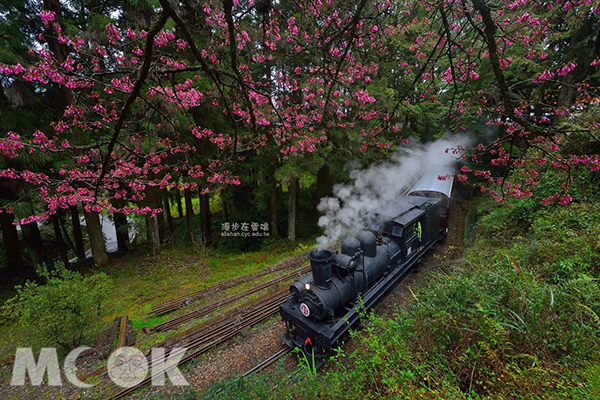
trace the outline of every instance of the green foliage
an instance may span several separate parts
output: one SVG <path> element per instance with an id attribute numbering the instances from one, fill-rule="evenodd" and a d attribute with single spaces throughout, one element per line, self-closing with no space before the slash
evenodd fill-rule
<path id="1" fill-rule="evenodd" d="M 314 348 L 312 350 L 310 358 L 306 353 L 297 348 L 293 351 L 297 356 L 302 369 L 307 375 L 312 376 L 316 376 L 317 372 L 315 361 Z"/>
<path id="2" fill-rule="evenodd" d="M 159 393 L 154 393 L 149 395 L 148 399 L 157 400 L 194 400 L 199 398 L 199 392 L 192 387 L 186 387 L 175 393 L 171 393 L 167 394 L 163 393 L 157 394 Z"/>
<path id="3" fill-rule="evenodd" d="M 577 204 L 569 207 L 554 208 L 541 211 L 531 226 L 531 237 L 536 246 L 530 249 L 528 263 L 549 281 L 559 283 L 563 280 L 572 278 L 579 273 L 585 273 L 596 277 L 600 271 L 598 266 L 600 261 L 599 245 L 600 229 L 597 223 L 600 217 L 600 210 L 593 205 Z"/>
<path id="4" fill-rule="evenodd" d="M 103 303 L 107 300 L 112 284 L 110 279 L 105 273 L 98 273 L 91 276 L 85 276 L 75 271 L 68 271 L 63 264 L 56 263 L 54 270 L 50 272 L 43 267 L 37 272 L 45 281 L 45 285 L 29 281 L 25 285 L 17 287 L 17 295 L 11 299 L 4 305 L 3 310 L 9 317 L 17 319 L 28 335 L 25 339 L 30 342 L 19 345 L 46 346 L 60 346 L 66 350 L 76 347 L 84 343 L 98 326 Z"/>
<path id="5" fill-rule="evenodd" d="M 521 200 L 516 200 L 510 199 L 507 204 L 489 206 L 485 214 L 481 216 L 481 222 L 479 226 L 481 233 L 489 237 L 495 243 L 501 243 L 514 237 L 523 235 L 528 229 L 532 222 L 533 215 L 539 206 L 534 199 L 529 198 L 525 198 Z"/>
<path id="6" fill-rule="evenodd" d="M 592 365 L 584 371 L 584 375 L 590 384 L 591 393 L 593 398 L 600 398 L 600 365 Z"/>

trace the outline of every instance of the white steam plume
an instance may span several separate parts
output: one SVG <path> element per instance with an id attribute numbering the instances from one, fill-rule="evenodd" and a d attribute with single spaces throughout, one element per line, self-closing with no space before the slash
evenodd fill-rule
<path id="1" fill-rule="evenodd" d="M 425 171 L 433 166 L 453 165 L 459 157 L 452 149 L 467 148 L 474 140 L 466 135 L 461 135 L 448 138 L 444 137 L 428 144 L 409 147 L 408 154 L 395 153 L 392 161 L 386 162 L 372 166 L 365 170 L 353 170 L 349 176 L 354 180 L 354 184 L 336 184 L 333 189 L 333 197 L 322 198 L 317 208 L 322 214 L 317 224 L 324 230 L 324 235 L 317 238 L 317 248 L 324 248 L 332 245 L 340 239 L 355 234 L 362 228 L 364 216 L 405 194 L 404 192 L 412 187 Z"/>

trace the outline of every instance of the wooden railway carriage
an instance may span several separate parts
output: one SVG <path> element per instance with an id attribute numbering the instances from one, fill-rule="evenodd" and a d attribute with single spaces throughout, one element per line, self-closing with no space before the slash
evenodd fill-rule
<path id="1" fill-rule="evenodd" d="M 340 252 L 328 249 L 313 250 L 309 255 L 312 273 L 292 284 L 290 288 L 291 296 L 280 307 L 280 313 L 286 325 L 286 332 L 282 339 L 291 348 L 301 348 L 309 359 L 320 365 L 353 325 L 357 323 L 363 308 L 367 310 L 374 306 L 387 292 L 397 284 L 432 245 L 445 236 L 447 229 L 447 219 L 452 180 L 440 181 L 437 176 L 448 174 L 449 169 L 445 167 L 427 172 L 407 195 L 366 216 L 364 230 L 356 237 L 343 239 Z"/>

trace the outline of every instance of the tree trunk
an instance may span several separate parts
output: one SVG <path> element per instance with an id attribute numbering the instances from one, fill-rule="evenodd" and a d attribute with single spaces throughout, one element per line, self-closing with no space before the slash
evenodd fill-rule
<path id="1" fill-rule="evenodd" d="M 153 186 L 154 187 L 148 187 L 146 191 L 147 197 L 148 206 L 154 210 L 158 209 L 162 209 L 163 205 L 163 197 L 161 189 Z M 153 229 L 156 229 L 159 239 L 159 244 L 165 242 L 166 238 L 166 234 L 164 214 L 162 213 L 157 213 L 152 219 L 156 220 L 152 224 Z M 156 223 L 156 226 L 153 224 Z"/>
<path id="2" fill-rule="evenodd" d="M 288 241 L 296 241 L 297 217 L 297 213 L 299 190 L 299 179 L 296 177 L 292 177 L 290 180 L 288 192 L 289 193 L 288 214 Z"/>
<path id="3" fill-rule="evenodd" d="M 115 228 L 117 243 L 117 251 L 120 253 L 124 253 L 128 252 L 130 247 L 128 223 L 126 214 L 120 213 L 113 213 L 112 216 Z M 116 209 L 121 209 L 127 205 L 126 201 L 122 199 L 113 199 L 112 204 Z"/>
<path id="4" fill-rule="evenodd" d="M 561 78 L 561 84 L 557 98 L 556 107 L 563 107 L 567 108 L 571 106 L 573 102 L 573 98 L 576 93 L 576 89 L 575 85 L 577 80 L 577 75 L 575 71 L 571 71 Z M 565 116 L 561 118 L 556 118 L 556 121 L 561 121 L 567 119 Z M 555 123 L 558 125 L 558 122 Z"/>
<path id="5" fill-rule="evenodd" d="M 279 238 L 277 224 L 278 226 L 277 205 L 277 181 L 275 175 L 276 163 L 275 158 L 273 155 L 271 161 L 269 164 L 268 174 L 268 178 L 270 190 L 269 202 L 270 222 L 270 234 L 271 238 L 275 239 Z"/>
<path id="6" fill-rule="evenodd" d="M 84 244 L 83 235 L 80 222 L 80 217 L 77 205 L 73 205 L 75 206 L 70 206 L 71 217 L 73 226 L 73 232 L 75 244 L 75 250 L 78 260 L 85 260 L 86 256 L 85 255 L 85 249 Z"/>
<path id="7" fill-rule="evenodd" d="M 84 212 L 86 222 L 94 263 L 101 267 L 106 265 L 108 262 L 108 254 L 107 254 L 99 216 L 99 213 L 95 212 Z"/>
<path id="8" fill-rule="evenodd" d="M 199 188 L 199 196 L 200 210 L 202 230 L 203 240 L 205 246 L 210 246 L 212 243 L 212 223 L 210 209 L 210 195 L 202 193 L 202 189 Z"/>
<path id="9" fill-rule="evenodd" d="M 2 232 L 7 261 L 8 270 L 15 272 L 19 272 L 24 266 L 20 244 L 19 245 L 18 233 L 15 225 L 13 225 L 14 215 L 3 210 L 1 210 L 0 217 L 0 225 Z"/>
<path id="10" fill-rule="evenodd" d="M 56 213 L 51 216 L 51 219 L 58 247 L 61 260 L 62 260 L 65 266 L 69 266 L 68 250 L 66 244 L 62 235 L 60 225 L 58 213 Z"/>
<path id="11" fill-rule="evenodd" d="M 119 253 L 124 253 L 128 251 L 130 246 L 129 238 L 129 234 L 127 216 L 121 213 L 114 213 L 113 216 L 115 227 L 117 243 L 117 248 Z"/>
<path id="12" fill-rule="evenodd" d="M 600 28 L 597 33 L 594 49 L 594 54 L 595 58 L 598 57 L 600 57 Z M 595 70 L 597 66 L 596 66 L 591 70 L 594 71 L 596 71 Z"/>
<path id="13" fill-rule="evenodd" d="M 331 193 L 331 182 L 329 168 L 326 162 L 318 171 L 317 176 L 317 204 L 319 203 L 321 198 L 329 196 Z"/>
<path id="14" fill-rule="evenodd" d="M 60 62 L 62 62 L 66 60 L 68 52 L 66 45 L 58 41 L 58 38 L 52 35 L 46 35 L 46 39 L 50 48 L 53 53 L 55 58 Z M 51 11 L 55 13 L 55 22 L 62 26 L 64 28 L 63 24 L 62 11 L 60 3 L 60 0 L 43 0 L 43 8 L 46 10 Z"/>
<path id="15" fill-rule="evenodd" d="M 124 18 L 132 28 L 137 30 L 146 29 L 152 24 L 155 13 L 152 7 L 148 5 L 150 2 L 142 1 L 126 1 L 121 3 Z"/>
<path id="16" fill-rule="evenodd" d="M 279 238 L 278 230 L 277 203 L 277 181 L 275 175 L 277 164 L 277 147 L 273 135 L 274 133 L 272 129 L 268 129 L 267 135 L 268 173 L 267 179 L 270 189 L 269 203 L 270 221 L 270 234 L 271 238 L 275 239 Z M 265 68 L 266 86 L 269 93 L 273 91 L 272 83 L 273 65 L 269 57 L 264 64 Z M 268 26 L 270 22 L 270 13 L 265 13 L 262 15 L 263 19 L 263 26 Z M 267 38 L 263 30 L 263 40 L 266 44 Z"/>
<path id="17" fill-rule="evenodd" d="M 49 48 L 52 52 L 56 60 L 60 63 L 64 62 L 66 60 L 69 53 L 67 45 L 65 43 L 61 43 L 56 35 L 48 34 L 43 36 L 47 42 Z M 60 91 L 53 96 L 53 100 L 51 105 L 60 119 L 63 116 L 65 107 L 73 101 L 73 95 L 71 90 L 65 87 L 61 87 Z M 43 7 L 44 9 L 55 13 L 55 22 L 64 29 L 62 10 L 60 0 L 43 0 Z"/>
<path id="18" fill-rule="evenodd" d="M 46 254 L 43 247 L 43 242 L 39 228 L 36 222 L 32 222 L 30 223 L 21 225 L 21 230 L 23 234 L 24 239 L 27 244 L 33 255 L 34 260 L 33 260 L 36 265 L 41 265 L 47 263 L 47 259 Z"/>
<path id="19" fill-rule="evenodd" d="M 57 212 L 63 238 L 70 249 L 74 252 L 76 251 L 75 246 L 69 235 L 65 225 L 65 222 L 63 216 L 65 211 L 61 209 L 59 212 Z"/>
<path id="20" fill-rule="evenodd" d="M 167 228 L 165 222 L 165 217 L 164 213 L 157 213 L 154 218 L 156 220 L 157 226 L 157 230 L 159 239 L 159 243 L 165 243 L 167 240 Z M 157 208 L 159 209 L 162 208 L 162 195 L 160 191 L 158 194 L 159 198 L 158 199 L 159 203 Z"/>
<path id="21" fill-rule="evenodd" d="M 181 194 L 179 189 L 175 189 L 175 198 L 177 203 L 178 215 L 179 215 L 178 218 L 184 217 L 183 216 L 183 209 L 181 199 Z"/>
<path id="22" fill-rule="evenodd" d="M 229 216 L 228 208 L 227 204 L 225 188 L 224 187 L 221 191 L 221 198 L 222 212 L 222 216 L 223 222 L 228 222 Z"/>
<path id="23" fill-rule="evenodd" d="M 557 109 L 561 107 L 567 108 L 571 106 L 576 90 L 575 84 L 577 80 L 577 73 L 574 71 L 569 71 L 565 76 L 559 77 L 561 83 L 557 97 L 556 104 Z M 570 52 L 574 50 L 572 50 L 577 44 L 577 32 L 574 32 L 571 37 L 569 48 Z M 556 116 L 555 121 L 555 125 L 559 125 L 559 121 L 563 121 L 567 118 L 563 117 Z"/>
<path id="24" fill-rule="evenodd" d="M 170 234 L 173 235 L 174 230 L 173 223 L 173 218 L 171 212 L 169 197 L 169 193 L 168 190 L 166 190 L 162 192 L 163 198 L 163 206 L 164 212 L 167 218 L 168 225 Z"/>
<path id="25" fill-rule="evenodd" d="M 147 242 L 152 250 L 154 255 L 156 254 L 160 247 L 160 239 L 159 228 L 158 224 L 157 215 L 152 216 L 150 215 L 146 215 L 147 237 Z"/>
<path id="26" fill-rule="evenodd" d="M 9 101 L 6 95 L 2 86 L 0 84 L 0 108 L 2 108 L 6 107 L 9 103 Z"/>
<path id="27" fill-rule="evenodd" d="M 191 191 L 188 187 L 184 190 L 184 194 L 186 209 L 185 218 L 186 216 L 187 238 L 189 243 L 192 244 L 194 243 L 193 231 L 192 222 L 192 218 L 194 214 L 193 209 L 191 195 Z"/>

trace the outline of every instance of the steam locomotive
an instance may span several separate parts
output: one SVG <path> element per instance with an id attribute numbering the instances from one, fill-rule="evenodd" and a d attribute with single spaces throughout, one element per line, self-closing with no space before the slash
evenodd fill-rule
<path id="1" fill-rule="evenodd" d="M 286 325 L 286 331 L 282 339 L 288 347 L 301 349 L 310 361 L 320 366 L 331 353 L 333 349 L 358 321 L 362 312 L 371 308 L 403 278 L 411 268 L 433 245 L 447 235 L 449 206 L 453 182 L 452 169 L 448 167 L 436 167 L 427 171 L 406 195 L 367 215 L 364 221 L 364 228 L 357 236 L 342 240 L 339 252 L 329 249 L 315 249 L 308 254 L 311 265 L 311 273 L 290 285 L 290 296 L 280 307 L 280 314 Z M 443 175 L 447 179 L 438 179 Z"/>

